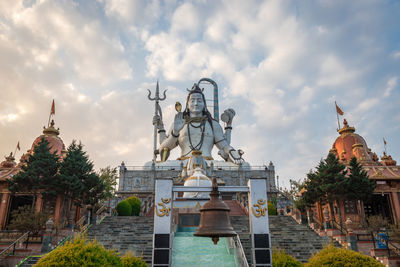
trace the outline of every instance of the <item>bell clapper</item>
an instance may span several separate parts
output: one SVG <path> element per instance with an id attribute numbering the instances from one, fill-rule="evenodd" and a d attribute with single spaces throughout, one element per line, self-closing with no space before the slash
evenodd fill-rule
<path id="1" fill-rule="evenodd" d="M 214 245 L 218 245 L 217 244 L 219 240 L 219 237 L 218 236 L 214 236 L 213 238 L 212 236 L 212 240 L 214 244 Z"/>

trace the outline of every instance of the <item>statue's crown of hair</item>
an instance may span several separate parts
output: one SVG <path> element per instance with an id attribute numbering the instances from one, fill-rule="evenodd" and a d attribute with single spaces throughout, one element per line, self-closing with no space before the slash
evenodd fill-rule
<path id="1" fill-rule="evenodd" d="M 197 83 L 193 83 L 195 84 L 193 85 L 191 90 L 189 90 L 190 94 L 196 93 L 200 93 L 203 94 L 203 90 L 199 87 Z"/>

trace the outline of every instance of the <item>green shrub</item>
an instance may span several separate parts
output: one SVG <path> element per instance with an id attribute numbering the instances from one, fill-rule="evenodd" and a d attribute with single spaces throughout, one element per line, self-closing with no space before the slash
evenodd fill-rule
<path id="1" fill-rule="evenodd" d="M 18 209 L 11 211 L 11 221 L 8 227 L 13 230 L 18 230 L 24 232 L 28 231 L 31 233 L 38 234 L 45 226 L 45 224 L 49 216 L 46 212 L 37 212 L 33 211 L 30 205 L 26 205 L 24 206 L 18 207 Z"/>
<path id="2" fill-rule="evenodd" d="M 87 242 L 86 238 L 77 238 L 72 241 L 65 242 L 65 245 L 58 248 L 49 253 L 39 260 L 39 262 L 34 266 L 38 267 L 57 266 L 111 266 L 122 267 L 122 261 L 118 254 L 112 250 L 106 250 L 103 246 L 99 245 L 96 241 Z"/>
<path id="3" fill-rule="evenodd" d="M 329 266 L 332 267 L 340 267 L 344 266 L 349 267 L 360 267 L 358 266 L 378 267 L 385 266 L 371 257 L 362 254 L 354 251 L 343 248 L 337 248 L 332 245 L 329 245 L 319 252 L 311 257 L 308 263 L 304 266 L 311 267 Z"/>
<path id="4" fill-rule="evenodd" d="M 299 267 L 303 266 L 302 263 L 292 256 L 286 253 L 285 250 L 281 249 L 274 249 L 272 253 L 272 261 L 273 267 Z"/>
<path id="5" fill-rule="evenodd" d="M 268 215 L 277 215 L 277 210 L 273 203 L 272 202 L 268 200 Z"/>
<path id="6" fill-rule="evenodd" d="M 131 216 L 132 214 L 132 207 L 129 203 L 129 202 L 125 200 L 120 202 L 119 202 L 116 207 L 117 212 L 119 216 Z"/>
<path id="7" fill-rule="evenodd" d="M 123 266 L 124 267 L 148 267 L 148 265 L 141 259 L 143 258 L 135 257 L 133 256 L 132 252 L 128 252 L 121 258 Z"/>
<path id="8" fill-rule="evenodd" d="M 138 216 L 140 212 L 141 204 L 141 202 L 137 197 L 133 196 L 128 198 L 124 201 L 128 201 L 132 208 L 132 215 L 134 216 Z"/>

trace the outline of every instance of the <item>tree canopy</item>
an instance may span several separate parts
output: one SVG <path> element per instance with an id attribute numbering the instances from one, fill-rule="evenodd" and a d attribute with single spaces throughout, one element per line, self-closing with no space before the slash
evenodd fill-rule
<path id="1" fill-rule="evenodd" d="M 307 174 L 306 191 L 304 194 L 304 198 L 309 205 L 319 202 L 322 204 L 330 203 L 334 201 L 344 197 L 346 194 L 347 181 L 346 175 L 347 173 L 345 165 L 341 164 L 334 154 L 329 153 L 325 160 L 321 160 L 319 164 L 316 168 L 315 172 L 311 171 Z"/>
<path id="2" fill-rule="evenodd" d="M 21 167 L 21 171 L 8 180 L 9 189 L 12 193 L 21 192 L 32 194 L 36 197 L 39 194 L 53 197 L 60 195 L 72 200 L 76 205 L 95 204 L 100 200 L 112 196 L 112 191 L 108 188 L 114 185 L 111 181 L 116 175 L 116 169 L 107 168 L 102 173 L 104 178 L 100 178 L 93 169 L 93 164 L 84 150 L 83 152 L 83 145 L 73 140 L 67 151 L 66 157 L 61 162 L 56 153 L 50 153 L 48 141 L 43 137 L 34 148 L 33 154 L 29 155 L 28 159 Z"/>
<path id="3" fill-rule="evenodd" d="M 105 197 L 108 198 L 112 198 L 114 194 L 115 188 L 116 184 L 117 186 L 117 180 L 116 182 L 117 176 L 117 168 L 112 168 L 109 166 L 105 167 L 107 168 L 101 168 L 98 174 L 98 175 L 100 179 L 104 183 L 105 187 L 104 192 L 105 190 Z"/>
<path id="4" fill-rule="evenodd" d="M 332 203 L 343 199 L 350 200 L 368 200 L 372 195 L 375 187 L 375 183 L 369 179 L 366 171 L 362 169 L 362 167 L 355 157 L 352 158 L 347 167 L 343 164 L 339 162 L 339 160 L 335 155 L 330 153 L 326 159 L 320 161 L 315 171 L 310 171 L 307 175 L 305 186 L 306 192 L 303 194 L 303 198 L 307 205 L 310 206 L 317 202 L 321 204 L 330 204 L 331 208 Z"/>
<path id="5" fill-rule="evenodd" d="M 54 153 L 50 153 L 48 141 L 43 137 L 38 144 L 34 148 L 33 154 L 29 155 L 26 163 L 21 165 L 21 171 L 8 180 L 9 189 L 12 193 L 21 192 L 32 193 L 35 197 L 40 193 L 44 195 L 56 196 L 57 192 L 56 188 L 59 183 L 60 178 L 58 172 L 60 164 L 58 156 Z"/>
<path id="6" fill-rule="evenodd" d="M 77 144 L 75 139 L 68 148 L 66 156 L 61 164 L 60 169 L 61 184 L 60 184 L 59 188 L 66 197 L 72 199 L 77 205 L 88 204 L 95 204 L 99 199 L 103 199 L 105 196 L 105 184 L 93 170 L 93 164 L 89 159 L 85 151 L 83 151 L 83 146 L 81 143 Z"/>
<path id="7" fill-rule="evenodd" d="M 354 156 L 350 161 L 349 166 L 349 170 L 350 174 L 348 175 L 347 184 L 347 193 L 346 197 L 350 200 L 360 200 L 365 201 L 369 200 L 372 196 L 373 192 L 375 188 L 375 182 L 372 180 L 370 180 L 366 171 L 362 169 L 362 166 Z"/>

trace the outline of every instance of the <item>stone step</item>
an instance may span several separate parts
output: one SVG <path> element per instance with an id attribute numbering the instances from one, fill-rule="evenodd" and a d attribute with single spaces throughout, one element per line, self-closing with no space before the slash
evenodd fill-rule
<path id="1" fill-rule="evenodd" d="M 151 266 L 153 234 L 153 217 L 125 216 L 115 216 L 111 217 L 106 217 L 102 223 L 94 226 L 89 229 L 87 235 L 88 239 L 95 239 L 107 249 L 114 249 L 122 255 L 128 251 L 132 251 L 136 256 L 143 257 L 143 260 L 150 266 Z"/>
<path id="2" fill-rule="evenodd" d="M 142 216 L 138 217 L 126 216 L 128 217 L 117 216 L 113 217 L 108 217 L 99 225 L 94 226 L 90 228 L 87 234 L 89 239 L 96 239 L 107 248 L 116 250 L 122 254 L 130 250 L 135 252 L 137 256 L 143 255 L 143 259 L 150 265 L 152 252 L 153 224 L 153 217 Z M 311 255 L 322 249 L 324 245 L 329 243 L 328 237 L 321 237 L 312 230 L 306 226 L 298 224 L 293 218 L 286 216 L 269 216 L 269 223 L 272 247 L 283 249 L 289 254 L 295 257 L 302 262 L 306 262 Z M 248 261 L 251 265 L 251 240 L 249 230 L 249 223 L 248 216 L 230 216 L 232 225 L 238 234 Z M 233 201 L 233 205 L 237 205 Z"/>

